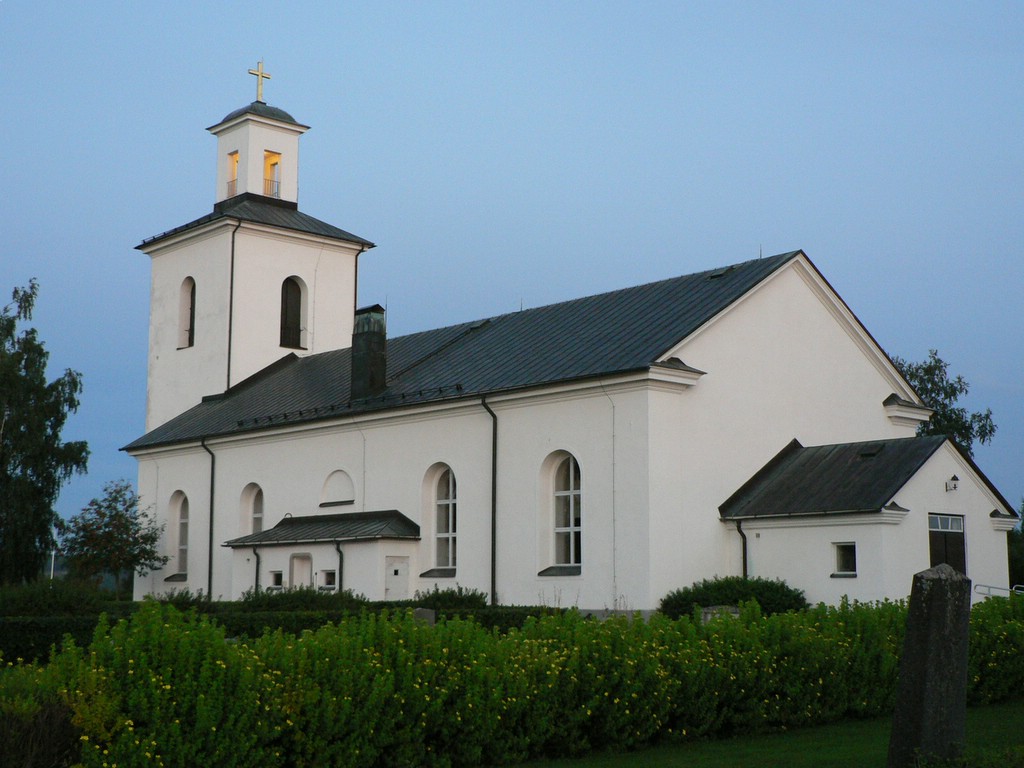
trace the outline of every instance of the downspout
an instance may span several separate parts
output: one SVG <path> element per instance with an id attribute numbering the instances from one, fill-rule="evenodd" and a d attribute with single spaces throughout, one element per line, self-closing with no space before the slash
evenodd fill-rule
<path id="1" fill-rule="evenodd" d="M 338 567 L 337 586 L 339 595 L 343 588 L 343 578 L 344 556 L 341 547 L 341 542 L 336 540 L 334 543 L 335 548 L 338 554 Z"/>
<path id="2" fill-rule="evenodd" d="M 208 575 L 207 598 L 212 600 L 212 579 L 213 557 L 214 523 L 215 474 L 216 460 L 215 455 L 206 444 L 206 436 L 201 439 L 201 446 L 211 456 L 210 475 L 209 508 L 208 548 Z"/>
<path id="3" fill-rule="evenodd" d="M 227 336 L 227 350 L 226 383 L 225 390 L 230 389 L 231 385 L 231 371 L 232 349 L 233 327 L 233 288 L 235 272 L 235 236 L 242 223 L 239 219 L 231 235 L 230 260 L 229 289 L 228 321 Z"/>
<path id="4" fill-rule="evenodd" d="M 260 590 L 260 568 L 261 560 L 260 555 L 256 546 L 253 546 L 252 551 L 255 557 L 255 567 L 254 590 L 258 594 Z"/>
<path id="5" fill-rule="evenodd" d="M 491 571 L 490 602 L 492 606 L 497 606 L 497 586 L 496 567 L 497 545 L 496 527 L 497 519 L 497 478 L 498 456 L 498 420 L 496 414 L 489 406 L 486 400 L 486 395 L 481 398 L 481 404 L 491 417 L 492 424 L 491 501 Z"/>
<path id="6" fill-rule="evenodd" d="M 747 537 L 742 528 L 742 520 L 737 519 L 736 522 L 736 529 L 742 540 L 742 575 L 744 579 L 748 578 L 748 544 Z"/>

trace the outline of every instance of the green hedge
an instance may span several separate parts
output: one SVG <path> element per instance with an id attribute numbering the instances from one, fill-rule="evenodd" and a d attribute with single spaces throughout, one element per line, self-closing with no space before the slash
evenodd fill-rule
<path id="1" fill-rule="evenodd" d="M 83 766 L 187 765 L 334 766 L 469 766 L 513 763 L 546 756 L 580 755 L 597 748 L 630 749 L 660 740 L 702 738 L 891 713 L 906 614 L 903 604 L 885 602 L 873 605 L 848 604 L 764 617 L 756 603 L 744 605 L 738 618 L 723 615 L 703 624 L 688 617 L 674 621 L 658 614 L 647 621 L 617 616 L 602 622 L 568 612 L 527 620 L 521 629 L 495 632 L 472 620 L 450 619 L 431 626 L 414 618 L 411 611 L 351 614 L 299 635 L 279 629 L 250 641 L 231 640 L 222 625 L 206 615 L 145 603 L 132 618 L 112 625 L 103 620 L 87 648 L 71 643 L 43 670 L 48 680 L 35 703 L 17 666 L 0 675 L 0 701 L 24 743 L 65 705 L 80 739 Z M 969 695 L 972 702 L 1000 701 L 1024 693 L 1024 599 L 992 599 L 972 609 Z"/>
<path id="2" fill-rule="evenodd" d="M 737 606 L 742 602 L 756 601 L 765 615 L 809 608 L 803 591 L 788 585 L 782 580 L 759 577 L 725 576 L 702 580 L 688 587 L 672 591 L 662 599 L 658 610 L 671 618 L 691 615 L 696 609 L 717 606 Z"/>

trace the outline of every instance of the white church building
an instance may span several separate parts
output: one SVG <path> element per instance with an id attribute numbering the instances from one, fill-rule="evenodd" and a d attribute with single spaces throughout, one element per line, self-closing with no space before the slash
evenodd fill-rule
<path id="1" fill-rule="evenodd" d="M 480 589 L 494 602 L 602 609 L 651 610 L 668 591 L 717 574 L 782 578 L 815 602 L 906 597 L 914 572 L 948 561 L 979 584 L 1007 587 L 1006 534 L 1018 521 L 1014 510 L 969 457 L 945 438 L 914 436 L 931 412 L 805 253 L 796 251 L 603 294 L 388 339 L 382 307 L 357 308 L 358 259 L 373 243 L 301 212 L 297 207 L 299 138 L 308 128 L 259 98 L 208 129 L 218 139 L 214 211 L 139 244 L 152 262 L 146 433 L 124 448 L 138 460 L 140 497 L 163 525 L 167 566 L 135 581 L 135 597 L 187 589 L 230 600 L 248 590 L 312 586 L 325 590 L 349 589 L 372 599 L 401 599 L 435 587 Z"/>

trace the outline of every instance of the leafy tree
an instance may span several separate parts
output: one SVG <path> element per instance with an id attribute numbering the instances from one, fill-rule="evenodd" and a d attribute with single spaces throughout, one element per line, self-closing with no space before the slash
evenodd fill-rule
<path id="1" fill-rule="evenodd" d="M 54 543 L 52 530 L 57 518 L 53 508 L 61 486 L 74 473 L 85 472 L 89 449 L 84 441 L 61 442 L 61 432 L 68 414 L 77 410 L 82 385 L 80 373 L 68 369 L 51 383 L 46 380 L 47 353 L 34 328 L 19 330 L 19 323 L 30 320 L 38 289 L 38 283 L 33 278 L 27 288 L 14 288 L 11 302 L 0 310 L 0 585 L 31 581 L 39 575 L 46 555 Z"/>
<path id="2" fill-rule="evenodd" d="M 990 411 L 968 413 L 967 409 L 957 405 L 959 398 L 967 394 L 970 385 L 959 375 L 950 380 L 948 372 L 949 364 L 938 356 L 937 350 L 931 348 L 927 360 L 915 364 L 898 357 L 893 357 L 893 363 L 912 386 L 927 406 L 935 411 L 930 420 L 918 427 L 918 435 L 945 435 L 951 437 L 968 455 L 973 457 L 973 443 L 988 444 L 997 430 Z"/>
<path id="3" fill-rule="evenodd" d="M 144 577 L 150 570 L 162 567 L 170 558 L 159 553 L 158 545 L 163 528 L 147 515 L 147 510 L 139 510 L 139 498 L 129 481 L 121 480 L 105 484 L 103 498 L 93 500 L 78 514 L 65 523 L 60 523 L 61 548 L 74 572 L 88 578 L 97 578 L 108 572 L 115 576 L 116 592 L 120 595 L 124 574 L 133 571 Z"/>

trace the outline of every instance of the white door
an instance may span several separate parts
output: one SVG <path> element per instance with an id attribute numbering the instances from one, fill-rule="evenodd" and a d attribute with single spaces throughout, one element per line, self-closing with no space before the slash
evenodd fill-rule
<path id="1" fill-rule="evenodd" d="M 398 600 L 405 600 L 409 598 L 409 557 L 387 556 L 385 560 L 385 594 L 384 599 L 389 601 Z"/>
<path id="2" fill-rule="evenodd" d="M 290 587 L 294 588 L 299 587 L 309 587 L 313 585 L 312 574 L 312 562 L 310 554 L 303 554 L 301 555 L 293 555 L 291 559 Z"/>

